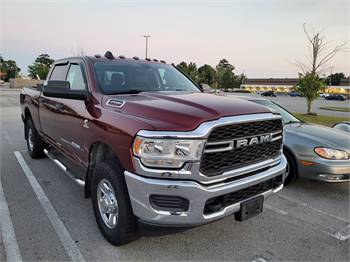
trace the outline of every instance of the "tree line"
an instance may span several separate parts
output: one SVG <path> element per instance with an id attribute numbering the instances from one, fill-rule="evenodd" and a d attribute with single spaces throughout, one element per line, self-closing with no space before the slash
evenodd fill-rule
<path id="1" fill-rule="evenodd" d="M 190 62 L 191 63 L 182 62 L 175 66 L 198 84 L 203 83 L 215 88 L 218 88 L 224 90 L 239 88 L 246 78 L 246 77 L 243 73 L 238 75 L 233 72 L 235 68 L 229 61 L 225 59 L 221 59 L 218 64 L 215 68 L 210 65 L 206 64 L 198 68 L 197 67 L 196 63 Z"/>

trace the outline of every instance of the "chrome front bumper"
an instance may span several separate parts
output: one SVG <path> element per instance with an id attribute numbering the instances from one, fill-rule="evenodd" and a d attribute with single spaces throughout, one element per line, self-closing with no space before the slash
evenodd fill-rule
<path id="1" fill-rule="evenodd" d="M 240 210 L 240 202 L 236 203 L 210 215 L 205 215 L 203 210 L 208 199 L 237 191 L 260 183 L 281 175 L 284 177 L 287 162 L 283 155 L 278 164 L 262 172 L 231 182 L 220 182 L 210 185 L 203 185 L 191 180 L 176 180 L 166 179 L 148 178 L 125 171 L 125 177 L 130 197 L 132 208 L 135 215 L 140 219 L 145 222 L 152 224 L 175 226 L 193 226 L 207 223 L 219 219 L 237 212 Z M 150 203 L 150 194 L 178 196 L 189 200 L 190 205 L 188 211 L 184 212 L 180 212 L 160 211 L 153 208 Z M 283 187 L 283 184 L 278 187 L 267 191 L 261 194 L 266 198 L 281 190 Z"/>

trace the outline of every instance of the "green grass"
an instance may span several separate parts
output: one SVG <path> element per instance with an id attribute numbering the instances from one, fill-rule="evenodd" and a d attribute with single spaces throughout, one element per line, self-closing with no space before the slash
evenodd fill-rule
<path id="1" fill-rule="evenodd" d="M 298 113 L 293 113 L 296 117 L 304 121 L 305 122 L 317 124 L 331 127 L 334 124 L 338 122 L 345 121 L 349 121 L 349 118 L 343 117 L 330 116 L 320 115 L 315 116 Z"/>
<path id="2" fill-rule="evenodd" d="M 338 107 L 327 106 L 323 107 L 320 107 L 320 109 L 332 111 L 348 112 L 350 112 L 350 107 Z"/>

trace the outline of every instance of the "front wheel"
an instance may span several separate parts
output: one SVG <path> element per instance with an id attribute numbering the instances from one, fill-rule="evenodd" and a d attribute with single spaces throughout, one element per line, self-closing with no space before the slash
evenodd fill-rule
<path id="1" fill-rule="evenodd" d="M 125 244 L 137 238 L 137 222 L 136 218 L 133 214 L 131 205 L 122 169 L 115 161 L 108 161 L 99 164 L 93 169 L 92 178 L 92 201 L 95 217 L 100 230 L 106 239 L 112 244 L 117 246 Z"/>

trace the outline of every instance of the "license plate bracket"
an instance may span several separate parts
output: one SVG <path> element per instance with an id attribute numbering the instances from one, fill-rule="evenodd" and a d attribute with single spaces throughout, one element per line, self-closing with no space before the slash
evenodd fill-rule
<path id="1" fill-rule="evenodd" d="M 236 213 L 235 214 L 235 219 L 239 221 L 243 221 L 259 214 L 263 211 L 263 208 L 264 196 L 258 196 L 243 202 L 240 205 L 240 211 Z"/>

